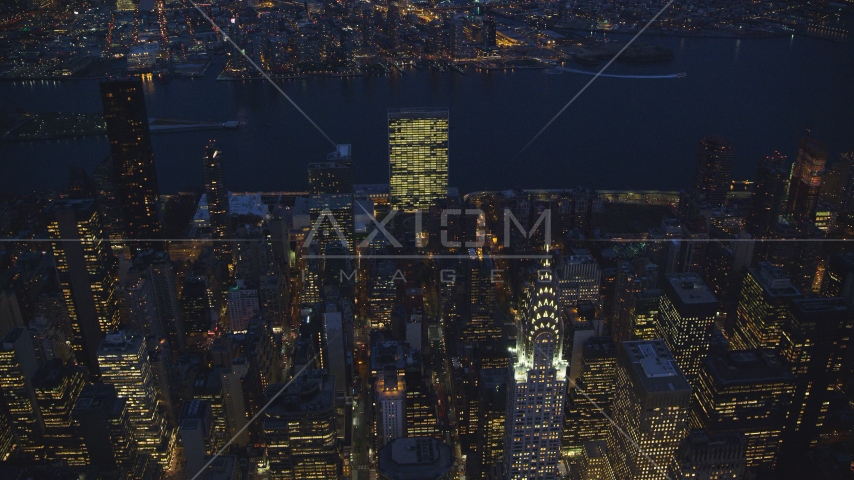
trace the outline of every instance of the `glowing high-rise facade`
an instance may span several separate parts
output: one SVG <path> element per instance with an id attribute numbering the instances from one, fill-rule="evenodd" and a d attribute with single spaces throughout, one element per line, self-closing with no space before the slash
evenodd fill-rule
<path id="1" fill-rule="evenodd" d="M 335 378 L 320 371 L 302 373 L 290 385 L 274 384 L 266 389 L 265 395 L 278 395 L 266 410 L 262 426 L 262 433 L 266 446 L 271 480 L 331 480 L 341 478 L 340 448 L 337 439 L 337 416 L 335 412 Z"/>
<path id="2" fill-rule="evenodd" d="M 448 170 L 449 114 L 447 109 L 431 108 L 401 108 L 388 110 L 390 179 L 390 195 L 392 207 L 399 210 L 408 211 L 427 209 L 438 200 L 446 197 L 448 192 Z"/>
<path id="3" fill-rule="evenodd" d="M 92 199 L 77 200 L 57 200 L 47 209 L 50 219 L 47 227 L 52 240 L 52 247 L 61 289 L 68 309 L 70 329 L 73 334 L 72 345 L 79 361 L 86 363 L 90 370 L 97 371 L 96 351 L 104 334 L 118 325 L 118 313 L 114 307 L 113 290 L 113 271 L 109 248 L 101 226 L 99 214 Z"/>
<path id="4" fill-rule="evenodd" d="M 575 385 L 570 385 L 567 402 L 563 449 L 565 454 L 573 456 L 582 455 L 584 446 L 587 442 L 603 441 L 607 439 L 609 428 L 608 418 L 601 411 L 609 412 L 615 393 L 614 387 L 616 363 L 617 345 L 609 336 L 591 337 L 584 343 L 582 351 L 582 365 L 579 377 Z"/>
<path id="5" fill-rule="evenodd" d="M 667 275 L 662 289 L 661 306 L 656 330 L 658 338 L 663 339 L 689 381 L 694 382 L 699 372 L 701 359 L 707 354 L 711 338 L 712 328 L 717 314 L 718 300 L 699 276 L 691 274 L 683 275 Z"/>
<path id="6" fill-rule="evenodd" d="M 0 405 L 4 406 L 15 441 L 15 448 L 31 459 L 37 458 L 42 445 L 42 438 L 44 431 L 44 425 L 33 388 L 32 381 L 38 367 L 35 351 L 29 331 L 21 326 L 9 331 L 0 343 Z"/>
<path id="7" fill-rule="evenodd" d="M 154 377 L 149 360 L 149 355 L 145 341 L 141 336 L 132 336 L 120 331 L 107 335 L 98 350 L 98 358 L 103 382 L 115 386 L 119 398 L 127 399 L 130 424 L 140 453 L 149 454 L 162 466 L 168 467 L 171 462 L 176 438 L 174 429 L 167 425 L 155 390 Z"/>
<path id="8" fill-rule="evenodd" d="M 70 465 L 85 465 L 89 462 L 86 445 L 82 443 L 73 430 L 72 412 L 84 386 L 83 369 L 71 363 L 65 364 L 58 358 L 40 367 L 33 380 L 37 402 L 45 428 L 43 439 L 44 452 L 47 459 L 57 461 L 66 461 Z"/>
<path id="9" fill-rule="evenodd" d="M 686 432 L 692 393 L 691 386 L 677 365 L 677 361 L 662 340 L 646 341 L 626 341 L 619 346 L 615 389 L 616 393 L 612 407 L 612 426 L 608 442 L 608 455 L 617 480 L 663 480 L 668 478 L 667 470 Z"/>
<path id="10" fill-rule="evenodd" d="M 507 479 L 557 479 L 564 417 L 564 407 L 567 389 L 567 372 L 568 364 L 563 358 L 564 329 L 558 310 L 558 290 L 556 277 L 547 264 L 538 271 L 536 283 L 529 293 L 522 318 L 518 325 L 517 346 L 511 358 L 505 433 L 504 470 Z"/>
<path id="11" fill-rule="evenodd" d="M 795 377 L 787 370 L 788 366 L 775 354 L 768 350 L 753 349 L 715 352 L 704 358 L 692 407 L 692 428 L 702 428 L 711 435 L 726 434 L 741 434 L 744 438 L 745 457 L 748 467 L 775 467 L 784 427 L 795 386 Z"/>
<path id="12" fill-rule="evenodd" d="M 738 317 L 735 323 L 732 338 L 733 347 L 737 349 L 749 349 L 754 348 L 775 349 L 780 342 L 783 323 L 787 317 L 788 305 L 794 300 L 801 297 L 800 291 L 795 288 L 783 269 L 764 262 L 760 262 L 756 268 L 749 268 L 745 274 L 737 311 Z"/>

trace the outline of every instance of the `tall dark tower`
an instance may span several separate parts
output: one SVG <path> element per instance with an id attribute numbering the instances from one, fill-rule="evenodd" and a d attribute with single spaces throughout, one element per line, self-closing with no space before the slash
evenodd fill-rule
<path id="1" fill-rule="evenodd" d="M 713 206 L 720 206 L 724 204 L 730 187 L 733 153 L 733 146 L 717 135 L 700 139 L 695 176 L 695 189 L 697 193 Z"/>
<path id="2" fill-rule="evenodd" d="M 325 252 L 327 246 L 333 245 L 337 247 L 341 241 L 335 229 L 330 229 L 330 221 L 320 218 L 326 210 L 331 214 L 344 237 L 346 244 L 345 249 L 352 252 L 354 247 L 353 238 L 353 177 L 351 165 L 351 144 L 341 144 L 336 146 L 336 151 L 327 155 L 326 162 L 316 162 L 308 164 L 308 177 L 310 188 L 310 211 L 312 227 L 320 226 L 318 240 L 320 252 Z"/>
<path id="3" fill-rule="evenodd" d="M 492 17 L 488 17 L 483 20 L 482 35 L 482 41 L 484 47 L 496 47 L 496 22 Z"/>
<path id="4" fill-rule="evenodd" d="M 789 173 L 789 163 L 785 155 L 775 151 L 773 154 L 761 159 L 757 168 L 751 202 L 752 206 L 751 214 L 747 228 L 753 235 L 761 238 L 769 236 L 780 216 L 783 212 L 785 195 L 788 187 Z"/>
<path id="5" fill-rule="evenodd" d="M 814 139 L 806 137 L 801 140 L 798 153 L 792 173 L 788 202 L 788 213 L 797 221 L 810 221 L 814 220 L 815 209 L 819 194 L 828 154 L 827 150 Z"/>
<path id="6" fill-rule="evenodd" d="M 789 307 L 789 315 L 783 326 L 779 351 L 795 378 L 795 391 L 786 425 L 784 429 L 780 463 L 785 468 L 790 468 L 798 455 L 817 444 L 821 436 L 821 428 L 827 418 L 829 406 L 841 377 L 850 349 L 850 332 L 854 326 L 854 307 L 842 297 L 812 298 L 794 300 Z"/>
<path id="7" fill-rule="evenodd" d="M 316 162 L 308 164 L 308 177 L 310 188 L 310 194 L 314 195 L 327 194 L 352 194 L 353 188 L 353 177 L 351 155 L 351 145 L 346 144 L 336 146 L 336 151 L 327 155 L 326 162 Z"/>
<path id="8" fill-rule="evenodd" d="M 157 209 L 157 202 L 159 191 L 150 136 L 142 82 L 138 80 L 124 79 L 104 81 L 100 86 L 116 184 L 118 202 L 120 206 L 123 219 L 123 238 L 130 240 L 128 245 L 133 253 L 141 249 L 163 247 L 159 242 L 145 241 L 141 242 L 133 240 L 147 240 L 160 238 L 161 232 Z"/>
<path id="9" fill-rule="evenodd" d="M 228 233 L 228 194 L 225 187 L 222 166 L 222 152 L 216 149 L 215 141 L 211 140 L 206 147 L 203 162 L 203 172 L 204 190 L 207 200 L 212 230 L 212 238 L 217 239 L 227 238 Z"/>

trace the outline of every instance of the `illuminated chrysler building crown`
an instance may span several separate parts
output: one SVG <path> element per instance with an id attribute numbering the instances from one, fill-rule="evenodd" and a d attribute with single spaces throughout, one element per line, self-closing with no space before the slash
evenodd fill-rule
<path id="1" fill-rule="evenodd" d="M 550 267 L 549 261 L 545 261 L 537 273 L 537 278 L 534 287 L 529 291 L 519 328 L 518 345 L 518 356 L 520 361 L 535 368 L 543 368 L 556 367 L 562 356 L 563 328 L 558 308 L 558 300 L 557 281 Z"/>
<path id="2" fill-rule="evenodd" d="M 518 327 L 517 348 L 511 355 L 511 377 L 508 383 L 508 397 L 505 428 L 504 463 L 504 476 L 510 480 L 558 480 L 561 442 L 564 419 L 563 415 L 567 388 L 566 374 L 568 365 L 562 357 L 563 339 L 563 329 L 558 307 L 557 282 L 548 262 L 544 262 L 538 270 L 536 280 L 526 299 Z"/>

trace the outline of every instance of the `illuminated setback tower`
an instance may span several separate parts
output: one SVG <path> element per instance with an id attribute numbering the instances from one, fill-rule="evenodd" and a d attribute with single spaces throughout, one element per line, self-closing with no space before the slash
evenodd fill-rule
<path id="1" fill-rule="evenodd" d="M 400 108 L 402 109 L 388 109 L 390 178 L 390 197 L 393 208 L 406 211 L 413 211 L 419 209 L 427 209 L 439 199 L 446 198 L 448 191 L 448 167 L 449 113 L 445 108 Z"/>
<path id="2" fill-rule="evenodd" d="M 157 242 L 150 240 L 160 238 L 161 232 L 157 209 L 157 201 L 159 192 L 148 123 L 142 80 L 131 80 L 111 80 L 101 83 L 100 87 L 114 173 L 117 197 L 123 219 L 123 237 L 130 240 L 129 245 L 134 253 L 140 249 L 162 246 Z"/>
<path id="3" fill-rule="evenodd" d="M 527 299 L 522 319 L 518 326 L 517 347 L 511 358 L 505 433 L 504 465 L 506 477 L 510 479 L 557 479 L 562 435 L 564 407 L 567 388 L 567 362 L 563 360 L 563 325 L 558 312 L 558 291 L 556 278 L 547 263 L 538 273 L 538 278 Z"/>

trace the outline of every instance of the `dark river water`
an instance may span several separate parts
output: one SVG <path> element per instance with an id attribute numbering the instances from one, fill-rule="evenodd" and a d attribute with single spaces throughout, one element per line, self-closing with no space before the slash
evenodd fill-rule
<path id="1" fill-rule="evenodd" d="M 690 181 L 699 137 L 718 133 L 735 145 L 734 178 L 752 178 L 758 158 L 777 149 L 792 156 L 806 127 L 830 149 L 832 158 L 854 146 L 854 42 L 837 43 L 801 37 L 757 40 L 649 37 L 638 41 L 669 46 L 676 54 L 671 63 L 639 66 L 614 63 L 607 73 L 633 75 L 657 75 L 687 72 L 686 79 L 599 78 L 517 159 L 517 153 L 592 76 L 575 73 L 550 75 L 541 70 L 464 74 L 412 69 L 385 77 L 319 78 L 284 81 L 281 86 L 337 143 L 352 143 L 355 180 L 359 183 L 388 182 L 386 108 L 444 106 L 450 108 L 450 183 L 463 192 L 512 188 L 567 188 L 581 185 L 601 189 L 675 189 Z M 176 79 L 167 84 L 147 84 L 148 116 L 201 120 L 240 120 L 239 129 L 153 135 L 153 142 L 162 193 L 172 193 L 201 185 L 201 157 L 206 140 L 214 138 L 225 155 L 226 183 L 232 191 L 306 189 L 306 163 L 321 159 L 334 148 L 278 93 L 264 81 L 216 81 L 213 68 L 204 79 Z M 0 144 L 0 189 L 16 191 L 64 187 L 69 165 L 83 165 L 89 172 L 109 152 L 106 138 L 90 138 Z M 97 81 L 0 83 L 0 110 L 96 112 L 101 108 Z"/>

